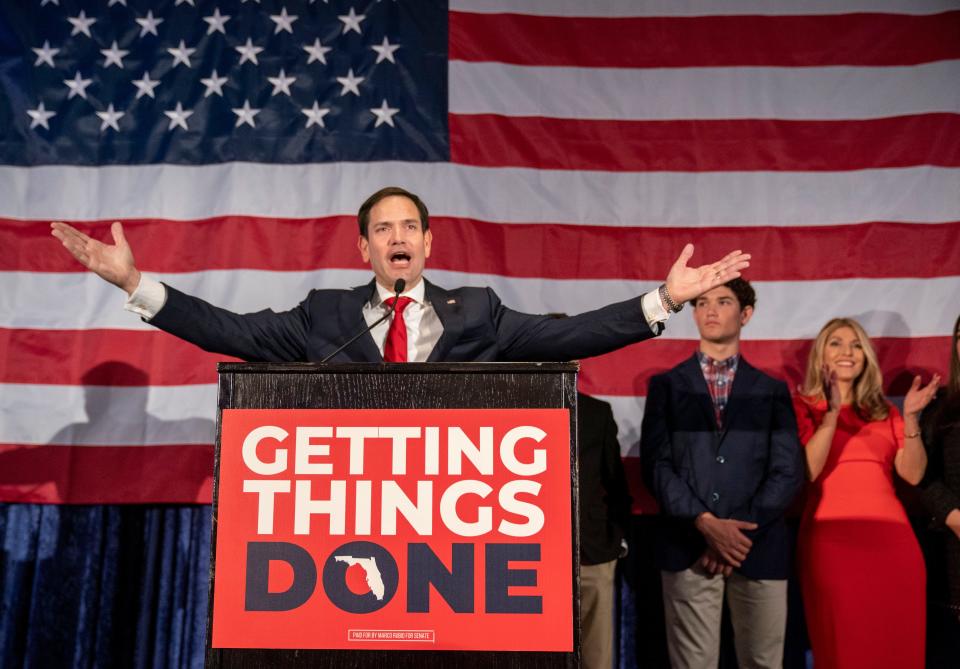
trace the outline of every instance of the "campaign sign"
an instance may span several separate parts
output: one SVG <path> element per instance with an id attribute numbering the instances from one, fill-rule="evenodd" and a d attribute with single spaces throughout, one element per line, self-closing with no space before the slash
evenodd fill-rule
<path id="1" fill-rule="evenodd" d="M 212 643 L 215 648 L 374 649 L 573 651 L 569 411 L 565 409 L 459 410 L 390 410 L 223 410 L 222 417 Z"/>

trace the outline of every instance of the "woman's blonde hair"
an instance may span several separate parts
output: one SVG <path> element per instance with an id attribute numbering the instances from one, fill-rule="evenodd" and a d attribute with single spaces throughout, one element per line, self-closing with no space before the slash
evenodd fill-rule
<path id="1" fill-rule="evenodd" d="M 831 335 L 837 330 L 844 327 L 850 328 L 858 338 L 864 354 L 864 367 L 859 376 L 855 379 L 853 387 L 853 407 L 862 418 L 873 421 L 886 419 L 889 414 L 889 404 L 883 395 L 883 380 L 876 353 L 864 329 L 856 320 L 849 318 L 834 318 L 827 323 L 818 334 L 809 355 L 804 386 L 801 392 L 811 400 L 825 400 L 823 366 L 824 350 Z"/>

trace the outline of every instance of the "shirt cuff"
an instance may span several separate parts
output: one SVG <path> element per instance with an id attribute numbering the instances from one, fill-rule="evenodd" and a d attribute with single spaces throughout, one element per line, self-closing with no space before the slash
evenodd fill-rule
<path id="1" fill-rule="evenodd" d="M 137 288 L 128 298 L 124 306 L 126 310 L 137 314 L 147 321 L 151 320 L 164 306 L 167 295 L 165 285 L 142 273 L 141 278 Z"/>
<path id="2" fill-rule="evenodd" d="M 652 328 L 654 324 L 664 322 L 668 320 L 670 316 L 670 312 L 665 309 L 661 301 L 657 289 L 649 292 L 642 297 L 641 304 L 643 314 L 647 322 Z"/>

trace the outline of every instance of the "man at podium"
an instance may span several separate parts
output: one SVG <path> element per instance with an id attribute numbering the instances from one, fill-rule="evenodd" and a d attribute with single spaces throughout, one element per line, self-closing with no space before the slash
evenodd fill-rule
<path id="1" fill-rule="evenodd" d="M 735 250 L 714 263 L 689 268 L 694 245 L 687 244 L 659 288 L 644 295 L 564 319 L 517 312 L 503 305 L 492 289 L 470 287 L 448 290 L 424 280 L 422 273 L 433 248 L 428 209 L 417 195 L 398 187 L 387 187 L 371 195 L 358 210 L 358 252 L 376 276 L 369 283 L 350 289 L 315 289 L 297 306 L 285 312 L 263 311 L 240 315 L 215 306 L 140 273 L 119 221 L 112 225 L 113 244 L 105 244 L 62 222 L 52 222 L 52 233 L 86 268 L 129 293 L 126 307 L 154 325 L 204 349 L 250 361 L 275 362 L 312 361 L 354 362 L 513 361 L 571 360 L 595 356 L 658 335 L 671 312 L 678 311 L 685 302 L 739 275 L 749 264 L 749 255 Z"/>

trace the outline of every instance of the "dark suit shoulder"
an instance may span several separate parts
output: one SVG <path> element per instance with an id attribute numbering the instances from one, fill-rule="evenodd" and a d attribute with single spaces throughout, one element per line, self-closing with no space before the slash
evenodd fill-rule
<path id="1" fill-rule="evenodd" d="M 317 308 L 323 311 L 328 311 L 344 303 L 360 308 L 369 301 L 375 291 L 374 282 L 363 285 L 347 288 L 317 288 L 311 289 L 302 301 L 301 306 L 308 309 Z"/>
<path id="2" fill-rule="evenodd" d="M 358 297 L 367 300 L 374 294 L 375 288 L 372 283 L 362 285 L 349 288 L 317 288 L 311 289 L 305 299 L 333 299 L 345 297 Z"/>
<path id="3" fill-rule="evenodd" d="M 741 356 L 740 364 L 751 371 L 755 376 L 754 383 L 762 383 L 768 388 L 770 392 L 777 392 L 789 394 L 788 384 L 783 379 L 771 375 L 753 366 L 745 359 Z"/>
<path id="4" fill-rule="evenodd" d="M 674 368 L 650 376 L 650 383 L 661 383 L 668 382 L 672 374 L 675 372 L 676 368 Z"/>
<path id="5" fill-rule="evenodd" d="M 662 391 L 669 391 L 673 384 L 674 376 L 676 373 L 676 368 L 671 369 L 651 376 L 648 381 L 648 394 L 655 389 L 658 389 Z"/>
<path id="6" fill-rule="evenodd" d="M 429 284 L 433 290 L 441 294 L 460 295 L 467 295 L 475 297 L 484 296 L 494 292 L 491 288 L 485 287 L 465 286 L 449 289 L 437 286 L 434 284 Z"/>
<path id="7" fill-rule="evenodd" d="M 476 287 L 468 286 L 449 289 L 442 287 L 425 280 L 426 296 L 428 300 L 454 300 L 458 302 L 468 302 L 473 305 L 482 302 L 499 301 L 499 299 L 491 288 L 485 287 Z"/>
<path id="8" fill-rule="evenodd" d="M 695 364 L 695 370 L 699 371 L 699 363 L 697 363 L 695 357 L 692 356 L 685 359 L 681 362 L 673 367 L 658 374 L 651 376 L 650 382 L 651 386 L 655 383 L 662 385 L 670 385 L 674 379 L 681 375 L 685 368 Z"/>
<path id="9" fill-rule="evenodd" d="M 578 408 L 587 408 L 598 412 L 605 411 L 612 412 L 612 406 L 607 402 L 598 398 L 578 392 L 577 394 Z"/>

